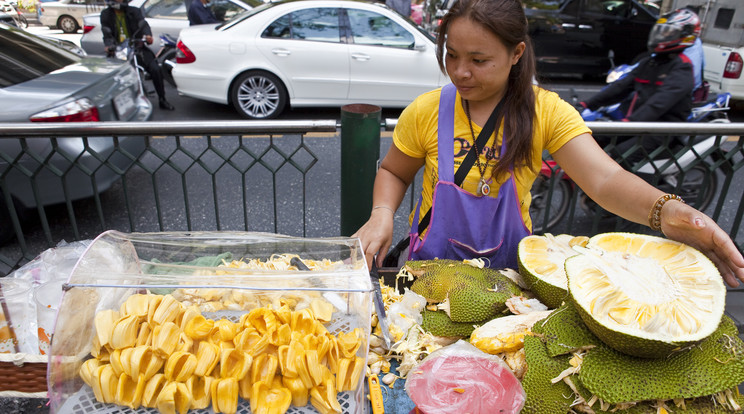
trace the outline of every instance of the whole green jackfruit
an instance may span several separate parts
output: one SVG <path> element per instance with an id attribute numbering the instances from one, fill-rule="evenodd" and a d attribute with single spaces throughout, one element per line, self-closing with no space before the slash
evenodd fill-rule
<path id="1" fill-rule="evenodd" d="M 520 296 L 522 292 L 517 285 L 505 276 L 498 274 L 488 274 L 489 283 L 471 274 L 463 273 L 454 276 L 446 300 L 439 307 L 446 312 L 453 321 L 460 322 L 474 322 L 492 319 L 507 310 L 506 301 L 513 296 Z"/>
<path id="2" fill-rule="evenodd" d="M 421 326 L 423 330 L 437 336 L 450 337 L 468 337 L 474 330 L 476 325 L 482 324 L 455 322 L 450 319 L 444 311 L 432 311 L 424 309 L 422 313 L 423 320 Z"/>

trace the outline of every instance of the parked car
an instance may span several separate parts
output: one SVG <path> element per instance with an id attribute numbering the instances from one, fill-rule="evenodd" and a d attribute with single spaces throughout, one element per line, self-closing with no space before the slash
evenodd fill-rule
<path id="1" fill-rule="evenodd" d="M 187 0 L 133 0 L 129 5 L 141 8 L 146 19 L 151 28 L 154 40 L 153 44 L 148 47 L 156 54 L 160 46 L 159 41 L 161 35 L 166 34 L 176 39 L 182 29 L 189 26 L 187 14 L 191 1 Z M 82 47 L 89 55 L 100 55 L 104 54 L 103 36 L 100 21 L 100 12 L 83 16 L 83 35 L 80 41 Z M 249 10 L 262 3 L 261 0 L 211 0 L 210 7 L 219 20 L 228 20 L 237 14 L 245 10 Z"/>
<path id="2" fill-rule="evenodd" d="M 587 77 L 604 77 L 614 64 L 633 63 L 646 53 L 648 35 L 659 15 L 659 0 L 524 0 L 524 5 L 537 60 L 538 74 L 542 76 L 559 75 L 579 75 Z M 424 27 L 435 33 L 439 22 L 455 0 L 427 0 L 427 4 L 424 8 Z"/>
<path id="3" fill-rule="evenodd" d="M 59 29 L 66 33 L 76 33 L 83 25 L 83 15 L 99 11 L 106 7 L 104 2 L 100 0 L 60 0 L 58 1 L 39 3 L 39 20 L 42 25 L 47 26 L 52 29 Z"/>
<path id="4" fill-rule="evenodd" d="M 383 4 L 344 0 L 319 0 L 315 1 L 286 1 L 264 4 L 223 24 L 195 26 L 182 30 L 178 45 L 177 63 L 172 72 L 180 94 L 222 104 L 232 104 L 243 117 L 255 119 L 275 118 L 287 107 L 335 106 L 361 102 L 386 107 L 404 107 L 420 94 L 445 84 L 448 78 L 440 72 L 436 61 L 434 37 Z"/>
<path id="5" fill-rule="evenodd" d="M 744 27 L 741 23 L 744 19 L 744 4 L 739 0 L 720 0 L 714 3 L 708 3 L 710 8 L 707 12 L 703 10 L 698 14 L 705 16 L 701 38 L 703 47 L 704 57 L 703 78 L 710 84 L 710 91 L 714 93 L 729 92 L 732 98 L 739 101 L 744 100 L 744 56 Z"/>
<path id="6" fill-rule="evenodd" d="M 134 67 L 126 61 L 102 58 L 81 57 L 38 36 L 8 25 L 0 24 L 0 59 L 3 63 L 3 69 L 0 73 L 0 122 L 84 122 L 107 121 L 147 121 L 151 116 L 152 106 L 141 90 Z M 8 138 L 0 139 L 0 242 L 5 241 L 14 234 L 3 189 L 7 189 L 17 210 L 31 209 L 39 204 L 48 205 L 89 197 L 107 189 L 120 177 L 115 171 L 125 170 L 145 150 L 146 137 L 91 137 L 86 139 L 73 137 L 53 139 L 32 138 L 24 140 Z M 83 169 L 94 172 L 95 181 Z M 63 179 L 52 171 L 63 172 Z"/>

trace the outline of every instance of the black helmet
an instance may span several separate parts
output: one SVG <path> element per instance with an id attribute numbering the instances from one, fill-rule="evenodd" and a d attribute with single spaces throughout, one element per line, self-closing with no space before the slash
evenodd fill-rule
<path id="1" fill-rule="evenodd" d="M 661 53 L 680 51 L 692 45 L 700 34 L 700 20 L 697 14 L 688 9 L 679 9 L 661 16 L 651 30 L 647 45 L 650 52 Z"/>
<path id="2" fill-rule="evenodd" d="M 110 7 L 115 9 L 119 9 L 123 6 L 126 6 L 129 2 L 129 0 L 124 0 L 121 2 L 119 2 L 115 0 L 105 0 L 105 3 Z"/>

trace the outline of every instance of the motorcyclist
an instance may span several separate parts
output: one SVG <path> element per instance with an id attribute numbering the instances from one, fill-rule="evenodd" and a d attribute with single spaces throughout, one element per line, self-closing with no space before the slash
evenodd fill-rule
<path id="1" fill-rule="evenodd" d="M 151 30 L 140 9 L 128 5 L 128 0 L 107 0 L 108 7 L 103 10 L 100 15 L 105 49 L 108 56 L 113 56 L 117 45 L 126 42 L 128 38 L 136 39 L 144 37 L 144 41 L 148 44 L 152 44 L 153 39 Z M 138 59 L 142 67 L 149 73 L 159 99 L 159 108 L 167 110 L 174 110 L 173 106 L 166 100 L 163 76 L 154 54 L 149 48 L 135 44 Z"/>
<path id="2" fill-rule="evenodd" d="M 591 98 L 577 105 L 577 109 L 582 110 L 587 107 L 591 110 L 621 102 L 621 109 L 625 116 L 623 121 L 660 122 L 685 122 L 692 110 L 692 92 L 694 87 L 693 66 L 689 58 L 681 52 L 694 43 L 700 31 L 700 19 L 693 11 L 686 9 L 679 9 L 663 15 L 656 23 L 650 32 L 647 45 L 651 55 L 641 60 L 636 68 L 622 78 L 612 83 Z M 648 136 L 643 138 L 627 139 L 617 144 L 613 155 L 625 154 L 624 166 L 629 167 L 645 158 L 647 153 L 664 145 L 674 147 L 677 143 L 675 138 L 663 137 Z M 627 151 L 637 144 L 638 139 L 643 150 L 637 150 L 628 155 Z M 609 137 L 606 141 L 600 137 L 599 142 L 604 148 L 609 142 Z"/>

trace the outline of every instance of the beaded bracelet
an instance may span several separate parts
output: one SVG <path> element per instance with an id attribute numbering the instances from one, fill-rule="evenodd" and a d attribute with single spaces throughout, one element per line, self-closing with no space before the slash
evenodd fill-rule
<path id="1" fill-rule="evenodd" d="M 661 231 L 661 211 L 663 206 L 667 201 L 672 200 L 676 200 L 684 203 L 684 200 L 680 196 L 673 194 L 664 194 L 657 199 L 649 213 L 649 224 L 650 228 L 657 231 Z"/>

